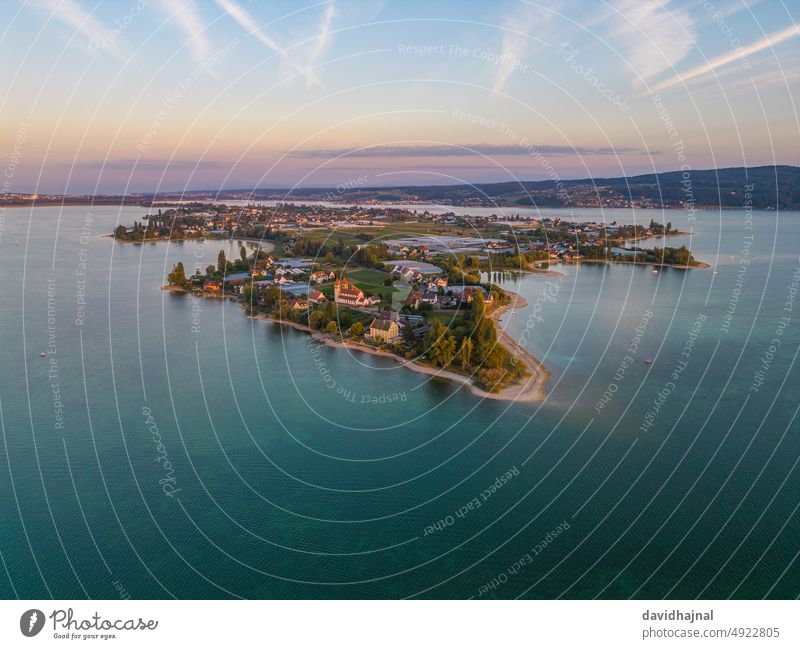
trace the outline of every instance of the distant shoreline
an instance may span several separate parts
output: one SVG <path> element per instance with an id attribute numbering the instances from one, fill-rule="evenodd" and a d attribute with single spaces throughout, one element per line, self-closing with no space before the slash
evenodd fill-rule
<path id="1" fill-rule="evenodd" d="M 365 206 L 379 207 L 383 204 L 400 205 L 406 208 L 434 205 L 443 208 L 455 208 L 466 211 L 473 209 L 535 210 L 539 211 L 556 210 L 643 210 L 647 211 L 672 210 L 679 212 L 699 212 L 742 211 L 745 207 L 735 206 L 700 205 L 690 208 L 666 205 L 617 207 L 599 206 L 574 207 L 553 205 L 524 206 L 499 202 L 491 205 L 479 206 L 466 206 L 427 201 L 409 202 L 386 201 L 375 203 L 368 201 L 330 201 L 326 199 L 293 198 L 211 199 L 162 199 L 151 201 L 140 201 L 132 202 L 121 198 L 116 200 L 100 201 L 70 201 L 36 202 L 38 201 L 0 203 L 0 208 L 69 207 L 130 207 L 151 208 L 154 203 L 204 203 L 225 204 L 229 202 L 246 200 L 253 203 L 266 202 L 315 204 L 316 203 L 331 203 L 338 207 Z M 774 212 L 800 212 L 800 209 L 782 208 L 778 210 L 771 206 L 766 207 L 753 207 L 753 211 Z"/>
<path id="2" fill-rule="evenodd" d="M 698 262 L 694 265 L 690 265 L 670 264 L 655 262 L 620 260 L 598 259 L 579 259 L 574 261 L 562 262 L 568 264 L 596 263 L 609 264 L 625 264 L 651 266 L 657 268 L 672 268 L 681 270 L 704 269 L 712 268 L 710 265 L 704 262 Z"/>

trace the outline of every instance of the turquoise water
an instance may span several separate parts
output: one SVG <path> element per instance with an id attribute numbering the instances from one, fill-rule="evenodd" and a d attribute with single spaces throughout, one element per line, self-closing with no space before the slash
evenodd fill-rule
<path id="1" fill-rule="evenodd" d="M 215 262 L 220 243 L 120 245 L 101 235 L 142 216 L 141 208 L 43 208 L 6 210 L 1 229 L 0 406 L 3 442 L 0 446 L 0 597 L 117 598 L 122 591 L 134 598 L 388 598 L 796 597 L 800 591 L 798 572 L 798 405 L 800 329 L 796 307 L 785 327 L 780 322 L 798 264 L 799 214 L 709 212 L 690 223 L 685 212 L 669 212 L 663 219 L 694 235 L 686 243 L 717 271 L 590 265 L 559 267 L 560 275 L 503 276 L 498 281 L 527 298 L 528 306 L 504 317 L 506 330 L 543 361 L 553 375 L 543 405 L 481 400 L 452 384 L 404 370 L 388 360 L 310 345 L 306 334 L 246 317 L 235 302 L 194 299 L 159 290 L 168 269 L 179 258 L 190 268 Z M 651 212 L 607 211 L 606 221 L 651 220 Z M 754 379 L 774 339 L 779 339 L 764 376 Z M 577 220 L 601 219 L 599 212 L 576 212 Z M 751 263 L 741 271 L 743 248 Z"/>

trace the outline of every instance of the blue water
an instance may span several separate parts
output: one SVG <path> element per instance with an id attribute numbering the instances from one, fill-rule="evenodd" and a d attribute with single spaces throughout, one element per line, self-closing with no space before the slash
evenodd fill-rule
<path id="1" fill-rule="evenodd" d="M 310 345 L 308 335 L 245 316 L 235 301 L 195 299 L 159 290 L 171 265 L 181 259 L 189 269 L 215 263 L 221 242 L 130 245 L 103 237 L 117 224 L 142 218 L 142 208 L 44 208 L 6 210 L 0 229 L 0 410 L 3 442 L 0 446 L 0 597 L 116 598 L 122 590 L 134 598 L 371 598 L 375 597 L 514 598 L 796 597 L 799 593 L 798 368 L 798 306 L 784 312 L 798 264 L 800 213 L 701 212 L 693 222 L 681 211 L 662 216 L 692 236 L 678 238 L 714 270 L 653 270 L 644 266 L 557 266 L 558 275 L 504 275 L 497 281 L 525 297 L 529 305 L 503 317 L 505 329 L 545 363 L 552 375 L 543 405 L 481 400 L 453 384 L 404 370 L 386 359 Z M 577 220 L 649 221 L 655 212 L 575 212 Z M 771 355 L 765 372 L 755 380 L 765 354 Z"/>

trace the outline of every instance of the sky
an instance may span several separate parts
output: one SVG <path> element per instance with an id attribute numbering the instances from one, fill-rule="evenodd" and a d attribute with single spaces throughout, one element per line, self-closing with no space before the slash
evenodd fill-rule
<path id="1" fill-rule="evenodd" d="M 397 1 L 115 0 L 4 0 L 0 37 L 0 160 L 4 192 L 92 194 L 256 187 L 426 185 L 523 180 L 613 177 L 668 170 L 800 163 L 800 121 L 796 107 L 800 83 L 800 0 L 632 0 L 531 2 L 520 0 Z"/>

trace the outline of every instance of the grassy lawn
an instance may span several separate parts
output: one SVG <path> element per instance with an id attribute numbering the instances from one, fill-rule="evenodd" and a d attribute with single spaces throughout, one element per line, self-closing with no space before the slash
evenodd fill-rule
<path id="1" fill-rule="evenodd" d="M 392 294 L 398 290 L 393 287 L 382 284 L 391 275 L 383 271 L 368 269 L 359 269 L 346 272 L 347 278 L 353 282 L 366 293 L 370 293 L 380 295 L 383 302 L 391 304 L 392 298 Z"/>
<path id="2" fill-rule="evenodd" d="M 390 275 L 386 272 L 363 268 L 353 268 L 345 272 L 347 279 L 353 282 L 362 290 L 366 293 L 381 295 L 383 305 L 390 305 L 392 301 L 392 295 L 399 289 L 389 286 L 384 286 L 383 283 Z M 327 298 L 333 300 L 333 282 L 322 285 L 317 285 L 316 288 L 325 294 Z"/>
<path id="3" fill-rule="evenodd" d="M 384 281 L 390 276 L 386 271 L 363 268 L 354 268 L 352 271 L 348 269 L 344 271 L 349 280 L 355 281 L 360 287 L 362 284 L 370 286 L 382 286 Z"/>

